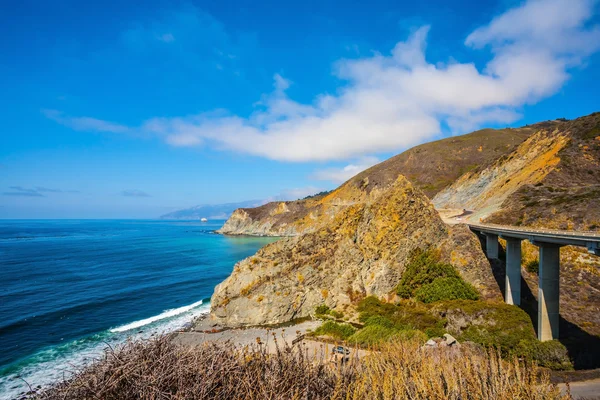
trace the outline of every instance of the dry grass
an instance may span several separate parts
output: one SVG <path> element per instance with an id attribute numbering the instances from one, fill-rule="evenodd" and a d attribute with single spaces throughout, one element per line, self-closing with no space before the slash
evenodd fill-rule
<path id="1" fill-rule="evenodd" d="M 209 343 L 198 347 L 181 347 L 174 344 L 166 336 L 152 341 L 130 343 L 115 351 L 108 349 L 103 359 L 75 374 L 73 378 L 34 396 L 37 399 L 78 399 L 350 399 L 515 399 L 528 400 L 569 399 L 562 395 L 556 387 L 550 384 L 546 375 L 540 375 L 535 365 L 524 365 L 516 360 L 506 362 L 495 352 L 475 352 L 466 350 L 456 351 L 424 351 L 416 343 L 408 342 L 391 344 L 380 352 L 375 352 L 356 363 L 336 365 L 311 357 L 306 347 L 279 348 L 276 354 L 267 353 L 264 345 L 257 344 L 253 349 L 236 349 L 226 344 Z"/>

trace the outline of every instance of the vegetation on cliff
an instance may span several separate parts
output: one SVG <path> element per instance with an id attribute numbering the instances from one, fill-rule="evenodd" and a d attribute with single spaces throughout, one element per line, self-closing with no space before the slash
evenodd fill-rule
<path id="1" fill-rule="evenodd" d="M 347 324 L 328 321 L 315 331 L 315 335 L 329 337 L 368 347 L 381 345 L 391 341 L 416 340 L 423 344 L 428 338 L 440 337 L 448 332 L 462 342 L 473 343 L 485 348 L 494 348 L 506 357 L 516 356 L 535 360 L 539 365 L 553 369 L 568 370 L 573 368 L 567 349 L 559 341 L 539 342 L 536 338 L 532 322 L 527 313 L 518 307 L 501 303 L 490 303 L 481 301 L 463 300 L 440 301 L 428 304 L 412 300 L 402 300 L 395 304 L 384 302 L 371 295 L 358 304 L 359 319 L 363 324 L 362 328 L 357 329 Z"/>
<path id="2" fill-rule="evenodd" d="M 383 301 L 375 296 L 370 296 L 360 301 L 357 306 L 358 319 L 363 325 L 358 329 L 348 324 L 327 321 L 313 333 L 318 336 L 327 336 L 363 346 L 375 346 L 393 340 L 404 340 L 408 339 L 424 341 L 429 338 L 439 337 L 449 332 L 462 342 L 471 342 L 487 348 L 492 347 L 498 349 L 504 356 L 513 355 L 535 359 L 540 365 L 555 369 L 573 369 L 566 347 L 559 342 L 541 343 L 537 341 L 532 322 L 528 314 L 519 307 L 497 302 L 491 303 L 477 300 L 477 291 L 465 282 L 450 264 L 440 263 L 438 252 L 415 250 L 412 255 L 409 263 L 396 289 L 401 299 L 393 303 Z M 317 310 L 323 310 L 323 306 L 319 306 Z"/>
<path id="3" fill-rule="evenodd" d="M 427 303 L 443 300 L 453 300 L 460 299 L 477 300 L 479 296 L 476 289 L 471 285 L 464 281 L 451 264 L 439 262 L 440 258 L 439 253 L 431 251 L 424 251 L 417 249 L 413 254 L 409 263 L 396 289 L 397 294 L 403 298 L 409 298 L 413 297 L 420 301 Z"/>

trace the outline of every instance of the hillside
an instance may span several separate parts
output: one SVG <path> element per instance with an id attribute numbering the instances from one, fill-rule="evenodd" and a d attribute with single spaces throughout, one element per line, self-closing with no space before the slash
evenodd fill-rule
<path id="1" fill-rule="evenodd" d="M 485 222 L 517 226 L 526 226 L 572 230 L 600 230 L 600 204 L 596 200 L 600 195 L 600 112 L 570 121 L 555 121 L 534 125 L 537 131 L 517 147 L 515 151 L 498 159 L 490 165 L 465 173 L 451 185 L 434 195 L 433 201 L 437 208 L 464 208 L 475 212 L 474 217 Z"/>
<path id="2" fill-rule="evenodd" d="M 404 175 L 418 188 L 430 197 L 434 196 L 438 191 L 449 185 L 465 172 L 488 165 L 503 155 L 510 153 L 530 135 L 535 131 L 532 127 L 526 127 L 517 129 L 486 129 L 461 136 L 453 137 L 417 146 L 372 167 L 355 176 L 327 195 L 310 199 L 286 202 L 272 202 L 256 208 L 237 209 L 219 232 L 226 234 L 239 234 L 281 236 L 294 236 L 315 230 L 320 224 L 331 220 L 339 211 L 352 204 L 365 201 L 385 189 L 396 180 L 399 175 Z"/>
<path id="3" fill-rule="evenodd" d="M 473 285 L 483 298 L 500 300 L 501 296 L 492 272 L 475 235 L 464 226 L 449 227 L 444 224 L 426 196 L 401 175 L 388 189 L 373 196 L 371 200 L 349 206 L 315 231 L 298 237 L 284 239 L 263 247 L 256 255 L 238 263 L 229 277 L 217 287 L 211 300 L 211 316 L 214 321 L 227 326 L 270 324 L 280 323 L 307 316 L 323 303 L 332 309 L 344 312 L 365 296 L 374 295 L 387 298 L 392 295 L 413 252 L 417 249 L 439 252 L 443 260 L 451 264 L 465 281 Z"/>

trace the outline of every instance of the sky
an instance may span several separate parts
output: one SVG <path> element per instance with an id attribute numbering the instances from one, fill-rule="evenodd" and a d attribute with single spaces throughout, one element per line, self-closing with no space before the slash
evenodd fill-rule
<path id="1" fill-rule="evenodd" d="M 0 132 L 0 218 L 154 218 L 171 211 L 200 204 L 216 204 L 258 199 L 278 200 L 298 198 L 335 187 L 358 172 L 418 144 L 487 127 L 516 127 L 549 119 L 578 117 L 600 110 L 600 5 L 598 0 L 515 0 L 406 2 L 374 0 L 367 2 L 329 1 L 111 1 L 0 1 L 0 106 L 3 123 Z"/>

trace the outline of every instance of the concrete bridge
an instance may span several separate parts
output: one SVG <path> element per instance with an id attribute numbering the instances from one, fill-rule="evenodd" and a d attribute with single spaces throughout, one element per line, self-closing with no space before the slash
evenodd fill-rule
<path id="1" fill-rule="evenodd" d="M 521 295 L 521 240 L 528 240 L 534 245 L 539 247 L 539 281 L 538 304 L 538 339 L 544 341 L 558 339 L 559 331 L 559 297 L 560 247 L 568 245 L 585 247 L 590 254 L 600 256 L 600 233 L 580 233 L 574 232 L 520 228 L 489 224 L 469 224 L 470 229 L 481 236 L 485 237 L 485 251 L 488 258 L 497 259 L 499 255 L 498 237 L 506 240 L 506 278 L 505 301 L 509 304 L 520 305 Z"/>

